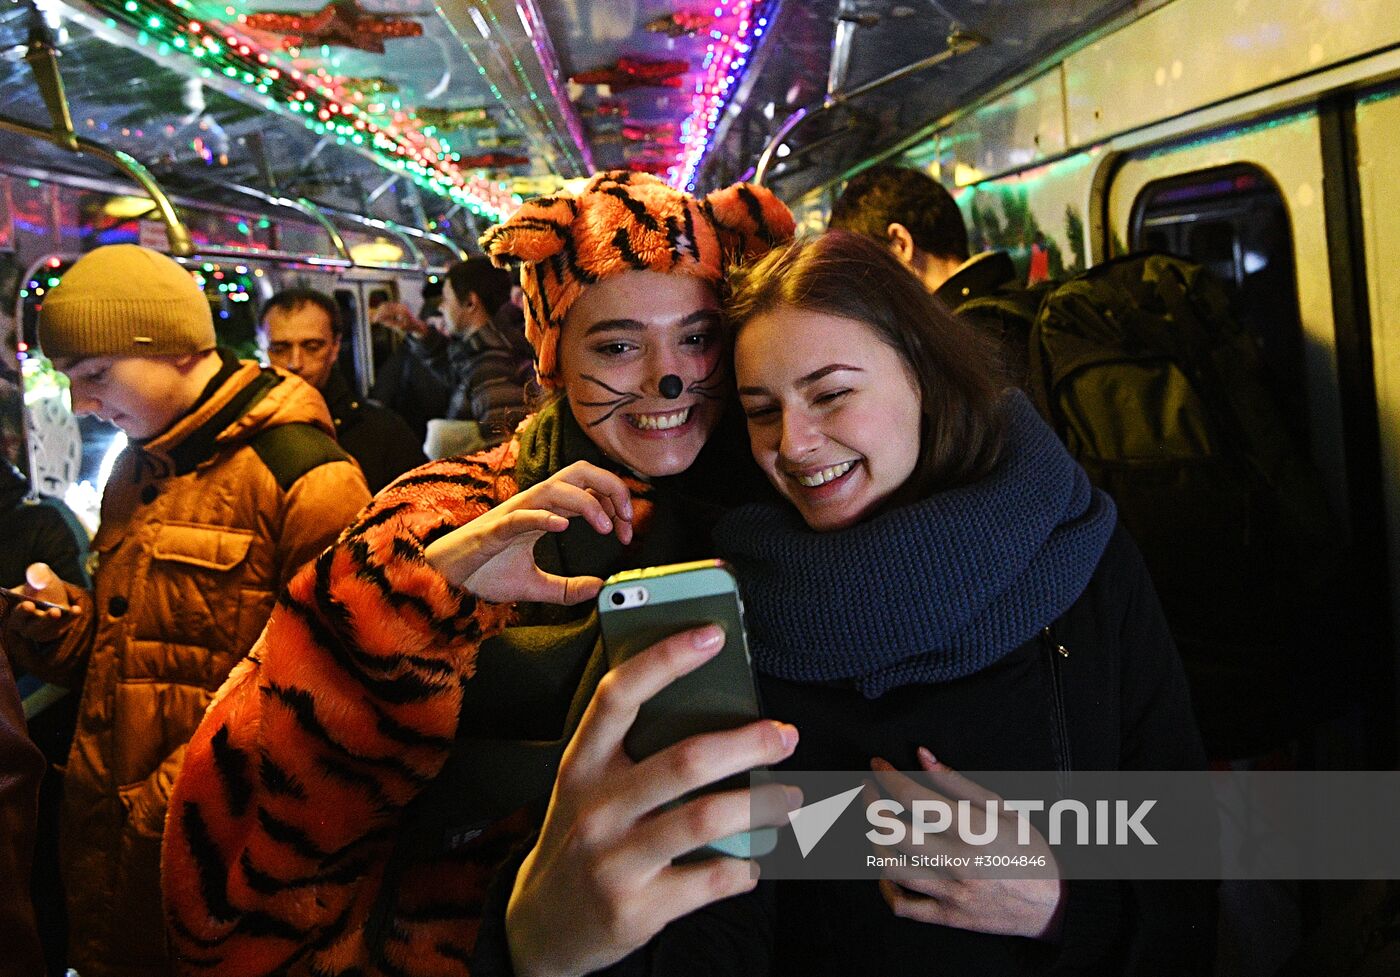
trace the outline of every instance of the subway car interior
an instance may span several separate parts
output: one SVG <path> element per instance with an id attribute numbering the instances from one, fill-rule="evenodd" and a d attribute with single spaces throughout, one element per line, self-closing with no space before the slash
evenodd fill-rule
<path id="1" fill-rule="evenodd" d="M 107 244 L 141 244 L 182 264 L 208 299 L 220 344 L 256 360 L 261 307 L 278 290 L 302 286 L 333 296 L 347 326 L 340 360 L 358 398 L 369 398 L 397 336 L 373 318 L 385 300 L 421 313 L 455 264 L 482 253 L 478 238 L 535 196 L 575 191 L 601 170 L 643 172 L 699 196 L 739 180 L 767 186 L 793 210 L 800 234 L 821 234 L 847 182 L 879 164 L 913 168 L 937 180 L 957 201 L 973 254 L 994 249 L 1011 257 L 1017 289 L 1046 288 L 1144 250 L 1188 259 L 1218 280 L 1260 366 L 1281 438 L 1296 446 L 1321 488 L 1316 516 L 1333 527 L 1328 552 L 1301 553 L 1300 563 L 1337 560 L 1325 625 L 1218 686 L 1209 662 L 1187 669 L 1194 698 L 1216 714 L 1205 740 L 1213 769 L 1396 770 L 1400 749 L 1400 149 L 1400 2 L 1387 0 L 371 0 L 6 0 L 0 19 L 0 444 L 31 496 L 63 500 L 89 536 L 97 531 L 104 484 L 127 439 L 114 425 L 72 411 L 67 378 L 45 357 L 38 336 L 45 299 L 83 255 Z M 1218 975 L 1400 974 L 1400 881 L 1249 883 L 1222 891 Z M 78 694 L 20 675 L 25 716 L 57 725 Z M 43 933 L 51 974 L 64 974 L 61 945 Z M 56 848 L 40 846 L 34 874 L 52 877 Z"/>

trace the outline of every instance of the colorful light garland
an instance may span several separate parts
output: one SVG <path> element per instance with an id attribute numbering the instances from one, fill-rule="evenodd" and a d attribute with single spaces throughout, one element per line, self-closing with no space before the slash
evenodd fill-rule
<path id="1" fill-rule="evenodd" d="M 278 65 L 273 52 L 225 21 L 196 18 L 191 0 L 94 0 L 94 6 L 106 16 L 109 29 L 121 23 L 135 30 L 138 46 L 155 45 L 161 55 L 190 57 L 202 65 L 198 73 L 206 79 L 216 76 L 255 91 L 269 110 L 301 120 L 307 129 L 372 156 L 379 164 L 406 176 L 425 189 L 458 203 L 477 215 L 497 222 L 512 213 L 521 202 L 508 185 L 464 174 L 455 162 L 456 155 L 447 141 L 429 134 L 393 98 L 388 105 L 374 102 L 359 88 L 343 87 L 323 68 L 310 72 Z M 230 5 L 222 10 L 229 17 L 240 16 Z"/>
<path id="2" fill-rule="evenodd" d="M 709 150 L 712 133 L 737 89 L 750 56 L 767 29 L 771 11 L 776 5 L 775 0 L 718 0 L 713 10 L 715 20 L 738 19 L 732 34 L 714 29 L 700 32 L 698 37 L 709 38 L 692 99 L 692 113 L 680 126 L 681 152 L 675 166 L 668 171 L 671 184 L 693 192 L 700 166 Z"/>

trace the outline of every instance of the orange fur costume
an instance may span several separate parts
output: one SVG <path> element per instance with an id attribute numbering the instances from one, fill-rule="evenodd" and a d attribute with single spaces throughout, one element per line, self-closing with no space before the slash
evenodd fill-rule
<path id="1" fill-rule="evenodd" d="M 536 370 L 542 387 L 558 386 L 557 352 L 560 326 L 583 288 L 609 275 L 633 269 L 691 275 L 716 284 L 730 264 L 756 256 L 792 237 L 795 225 L 790 211 L 766 188 L 739 183 L 697 199 L 648 174 L 613 171 L 595 175 L 577 197 L 563 192 L 529 201 L 507 221 L 485 233 L 481 245 L 499 266 L 514 260 L 522 261 L 522 285 L 526 298 L 526 336 L 536 351 Z"/>

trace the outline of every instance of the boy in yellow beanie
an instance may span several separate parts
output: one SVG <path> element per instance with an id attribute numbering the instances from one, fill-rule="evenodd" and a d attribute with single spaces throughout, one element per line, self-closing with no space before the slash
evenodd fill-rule
<path id="1" fill-rule="evenodd" d="M 44 564 L 33 564 L 19 593 L 58 605 L 51 609 L 24 602 L 7 621 L 3 647 L 23 667 L 54 683 L 82 687 L 79 719 L 67 767 L 61 834 L 62 868 L 69 906 L 70 964 L 86 977 L 135 977 L 169 972 L 161 908 L 159 854 L 169 792 L 191 734 L 226 673 L 252 648 L 279 591 L 296 569 L 327 546 L 370 497 L 359 469 L 336 444 L 325 402 L 298 378 L 219 351 L 209 305 L 189 273 L 172 259 L 148 249 L 125 244 L 99 248 L 77 261 L 47 298 L 39 315 L 41 349 L 69 379 L 73 409 L 112 422 L 130 439 L 105 487 L 94 551 L 98 561 L 91 592 L 59 578 Z"/>

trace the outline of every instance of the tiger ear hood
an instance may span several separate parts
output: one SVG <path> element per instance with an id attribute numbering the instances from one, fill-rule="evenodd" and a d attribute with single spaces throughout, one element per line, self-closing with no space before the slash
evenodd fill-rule
<path id="1" fill-rule="evenodd" d="M 559 332 L 570 307 L 585 287 L 606 276 L 634 269 L 691 275 L 717 283 L 730 263 L 759 255 L 792 237 L 796 225 L 788 209 L 769 190 L 740 183 L 709 195 L 702 202 L 649 174 L 614 171 L 596 174 L 576 197 L 564 192 L 527 201 L 511 218 L 486 232 L 480 245 L 499 267 L 516 260 L 522 263 L 521 282 L 526 301 L 526 336 L 536 351 L 536 372 L 542 387 L 553 388 L 559 384 L 557 356 Z"/>

